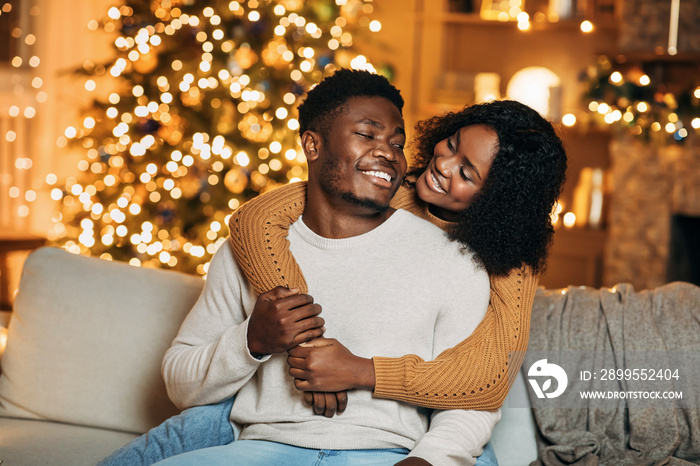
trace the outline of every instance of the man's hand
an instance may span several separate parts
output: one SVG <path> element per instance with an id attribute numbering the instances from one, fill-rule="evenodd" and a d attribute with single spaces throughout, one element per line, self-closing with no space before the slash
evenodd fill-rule
<path id="1" fill-rule="evenodd" d="M 322 415 L 329 418 L 333 417 L 336 414 L 340 414 L 345 411 L 348 401 L 347 391 L 335 392 L 337 393 L 311 392 L 304 392 L 303 396 L 305 403 L 313 407 L 315 414 Z"/>
<path id="2" fill-rule="evenodd" d="M 421 458 L 415 457 L 409 457 L 395 464 L 397 465 L 394 466 L 431 466 L 431 464 L 425 460 Z"/>
<path id="3" fill-rule="evenodd" d="M 373 360 L 356 356 L 335 339 L 317 339 L 313 341 L 289 350 L 287 360 L 290 367 L 289 374 L 295 378 L 294 384 L 298 390 L 313 392 L 338 392 L 353 389 L 360 389 L 373 390 L 375 382 Z"/>
<path id="4" fill-rule="evenodd" d="M 284 352 L 300 344 L 322 336 L 325 330 L 323 318 L 319 317 L 321 306 L 313 302 L 313 298 L 307 294 L 299 294 L 297 289 L 292 290 L 282 287 L 276 288 L 260 295 L 257 300 L 249 321 L 247 338 L 249 350 L 253 356 L 258 357 L 263 355 Z"/>

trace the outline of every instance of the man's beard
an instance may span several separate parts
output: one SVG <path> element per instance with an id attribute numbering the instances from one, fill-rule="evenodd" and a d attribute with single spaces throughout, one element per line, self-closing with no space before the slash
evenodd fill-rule
<path id="1" fill-rule="evenodd" d="M 338 158 L 333 154 L 329 153 L 323 160 L 321 165 L 320 174 L 321 178 L 320 183 L 321 188 L 329 198 L 335 198 L 339 197 L 346 202 L 353 205 L 373 210 L 377 213 L 381 213 L 385 212 L 390 208 L 389 204 L 380 203 L 373 199 L 367 198 L 361 198 L 349 191 L 342 191 L 339 187 L 342 183 L 339 167 Z"/>

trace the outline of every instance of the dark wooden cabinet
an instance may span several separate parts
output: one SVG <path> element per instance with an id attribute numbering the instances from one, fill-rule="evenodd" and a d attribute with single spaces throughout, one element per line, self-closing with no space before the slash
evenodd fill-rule
<path id="1" fill-rule="evenodd" d="M 577 286 L 585 285 L 597 288 L 603 285 L 603 263 L 607 232 L 603 230 L 583 229 L 561 227 L 556 231 L 548 260 L 548 266 L 538 283 L 546 288 L 563 288 L 570 285 Z"/>

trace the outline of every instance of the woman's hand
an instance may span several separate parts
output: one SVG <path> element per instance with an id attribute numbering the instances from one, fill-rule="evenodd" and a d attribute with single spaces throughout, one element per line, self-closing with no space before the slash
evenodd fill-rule
<path id="1" fill-rule="evenodd" d="M 312 341 L 298 346 L 289 350 L 287 360 L 290 367 L 289 374 L 295 378 L 294 383 L 298 390 L 310 392 L 339 392 L 352 389 L 362 389 L 373 390 L 375 382 L 373 360 L 356 356 L 335 339 L 318 338 Z"/>
<path id="2" fill-rule="evenodd" d="M 330 418 L 337 414 L 341 414 L 345 411 L 348 401 L 347 391 L 342 391 L 340 392 L 304 392 L 303 396 L 305 403 L 313 407 L 314 413 L 320 415 Z"/>
<path id="3" fill-rule="evenodd" d="M 305 294 L 300 294 L 296 288 L 292 290 L 282 287 L 278 287 L 260 295 L 257 300 L 249 320 L 247 339 L 249 350 L 253 356 L 257 357 L 268 354 L 283 352 L 303 342 L 322 336 L 325 330 L 323 317 L 318 316 L 321 312 L 321 306 L 315 303 L 312 296 Z"/>

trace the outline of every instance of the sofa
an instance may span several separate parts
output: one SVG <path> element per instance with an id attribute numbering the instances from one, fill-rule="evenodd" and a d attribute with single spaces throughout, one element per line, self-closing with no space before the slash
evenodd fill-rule
<path id="1" fill-rule="evenodd" d="M 74 255 L 57 248 L 45 247 L 31 253 L 25 263 L 8 330 L 7 346 L 0 362 L 0 458 L 3 466 L 45 465 L 66 466 L 95 465 L 99 460 L 177 412 L 167 395 L 160 371 L 161 359 L 187 313 L 198 297 L 203 285 L 201 278 L 170 271 L 134 267 L 121 263 Z M 523 378 L 519 374 L 502 410 L 502 417 L 493 434 L 492 443 L 502 466 L 523 466 L 536 458 L 535 427 Z"/>

